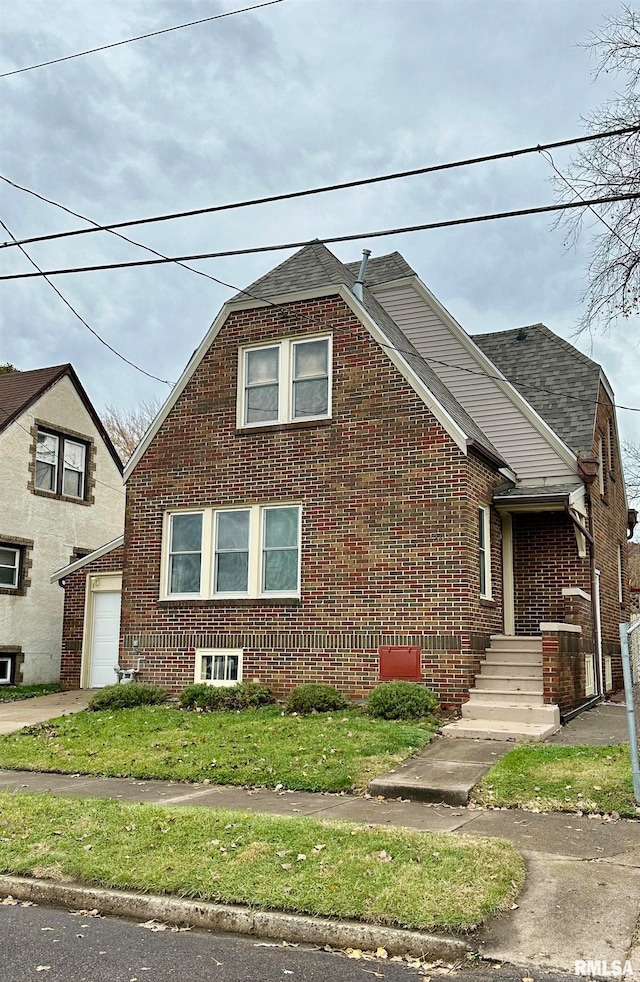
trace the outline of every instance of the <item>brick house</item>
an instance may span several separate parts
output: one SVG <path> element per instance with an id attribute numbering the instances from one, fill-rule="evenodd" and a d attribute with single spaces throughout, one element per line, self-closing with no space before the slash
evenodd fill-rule
<path id="1" fill-rule="evenodd" d="M 31 684 L 58 681 L 60 672 L 64 596 L 57 583 L 51 583 L 51 571 L 95 550 L 101 543 L 122 531 L 124 524 L 124 492 L 121 461 L 72 366 L 67 364 L 28 371 L 16 371 L 0 374 L 0 451 L 3 462 L 0 489 L 0 684 Z"/>
<path id="2" fill-rule="evenodd" d="M 471 339 L 397 253 L 345 266 L 320 242 L 306 247 L 226 303 L 125 470 L 127 493 L 124 544 L 61 572 L 70 610 L 63 671 L 67 685 L 87 684 L 86 654 L 78 640 L 82 616 L 78 606 L 88 576 L 122 572 L 121 665 L 140 668 L 140 677 L 176 691 L 196 679 L 219 685 L 252 678 L 267 682 L 281 695 L 302 681 L 329 681 L 357 700 L 386 677 L 419 680 L 435 689 L 444 704 L 463 709 L 459 730 L 536 737 L 557 728 L 560 715 L 620 681 L 617 623 L 627 604 L 625 568 L 628 518 L 611 388 L 598 366 L 540 325 Z"/>

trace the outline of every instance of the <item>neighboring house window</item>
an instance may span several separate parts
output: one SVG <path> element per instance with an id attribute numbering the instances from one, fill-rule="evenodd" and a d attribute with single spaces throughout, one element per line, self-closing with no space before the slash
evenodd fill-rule
<path id="1" fill-rule="evenodd" d="M 38 429 L 36 450 L 35 485 L 36 489 L 67 497 L 81 499 L 85 498 L 87 445 L 64 435 Z"/>
<path id="2" fill-rule="evenodd" d="M 607 422 L 608 448 L 608 466 L 611 473 L 614 471 L 614 463 L 615 459 L 614 450 L 614 429 L 612 420 L 609 418 Z"/>
<path id="3" fill-rule="evenodd" d="M 195 677 L 195 683 L 203 683 L 214 686 L 232 686 L 242 681 L 242 665 L 243 649 L 196 649 Z"/>
<path id="4" fill-rule="evenodd" d="M 604 441 L 601 434 L 598 439 L 598 452 L 599 474 L 599 487 L 600 495 L 604 496 L 606 492 L 605 460 L 604 451 Z"/>
<path id="5" fill-rule="evenodd" d="M 298 597 L 300 587 L 300 533 L 301 507 L 288 505 L 261 506 L 255 505 L 247 508 L 227 509 L 205 509 L 201 511 L 168 513 L 165 527 L 164 576 L 164 598 L 196 597 L 200 599 L 223 598 Z"/>
<path id="6" fill-rule="evenodd" d="M 479 563 L 480 597 L 491 599 L 491 552 L 490 529 L 490 509 L 486 506 L 479 506 L 478 513 L 479 553 Z"/>
<path id="7" fill-rule="evenodd" d="M 331 411 L 331 339 L 327 337 L 296 340 L 284 340 L 275 344 L 243 349 L 240 353 L 238 423 L 241 427 L 293 422 L 300 420 L 329 418 Z"/>
<path id="8" fill-rule="evenodd" d="M 201 590 L 202 535 L 203 513 L 182 513 L 170 515 L 168 573 L 168 593 L 172 595 L 199 595 Z"/>
<path id="9" fill-rule="evenodd" d="M 21 549 L 10 545 L 0 544 L 0 588 L 17 590 L 20 582 Z"/>

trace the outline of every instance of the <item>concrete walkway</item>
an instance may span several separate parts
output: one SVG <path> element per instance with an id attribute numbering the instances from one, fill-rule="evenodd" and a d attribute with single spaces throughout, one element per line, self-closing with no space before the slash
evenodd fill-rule
<path id="1" fill-rule="evenodd" d="M 0 703 L 0 734 L 5 734 L 33 724 L 44 722 L 52 718 L 71 714 L 84 710 L 93 694 L 93 690 L 76 690 L 68 692 L 61 692 L 17 701 Z"/>

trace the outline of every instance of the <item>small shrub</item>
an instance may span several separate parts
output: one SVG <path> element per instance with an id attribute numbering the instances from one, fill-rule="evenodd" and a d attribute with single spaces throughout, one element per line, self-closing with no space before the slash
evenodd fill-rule
<path id="1" fill-rule="evenodd" d="M 213 686 L 203 683 L 192 684 L 184 688 L 180 694 L 179 700 L 182 708 L 207 711 L 240 710 L 252 709 L 275 702 L 275 698 L 270 687 L 259 683 L 249 682 L 244 682 L 230 687 Z"/>
<path id="2" fill-rule="evenodd" d="M 392 681 L 378 686 L 369 694 L 367 702 L 367 710 L 368 714 L 378 718 L 387 719 L 416 719 L 434 714 L 438 707 L 437 699 L 432 691 L 419 683 L 402 681 Z"/>
<path id="3" fill-rule="evenodd" d="M 91 698 L 87 708 L 94 711 L 113 709 L 133 708 L 137 706 L 162 704 L 166 701 L 167 693 L 159 687 L 148 683 L 131 682 L 112 685 L 101 689 Z"/>
<path id="4" fill-rule="evenodd" d="M 316 683 L 307 683 L 295 687 L 289 695 L 285 705 L 286 712 L 304 715 L 316 712 L 325 712 L 341 710 L 347 707 L 347 702 L 343 695 L 335 688 L 329 685 Z"/>
<path id="5" fill-rule="evenodd" d="M 263 705 L 273 704 L 276 700 L 272 689 L 267 685 L 255 682 L 246 681 L 226 690 L 231 694 L 236 709 L 253 709 Z"/>

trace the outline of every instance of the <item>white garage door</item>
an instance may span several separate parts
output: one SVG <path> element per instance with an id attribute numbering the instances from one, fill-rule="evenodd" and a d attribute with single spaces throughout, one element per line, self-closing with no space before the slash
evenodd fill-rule
<path id="1" fill-rule="evenodd" d="M 90 678 L 90 688 L 97 688 L 117 683 L 117 678 L 114 669 L 118 662 L 118 649 L 120 622 L 121 591 L 102 591 L 93 593 L 93 621 Z"/>

